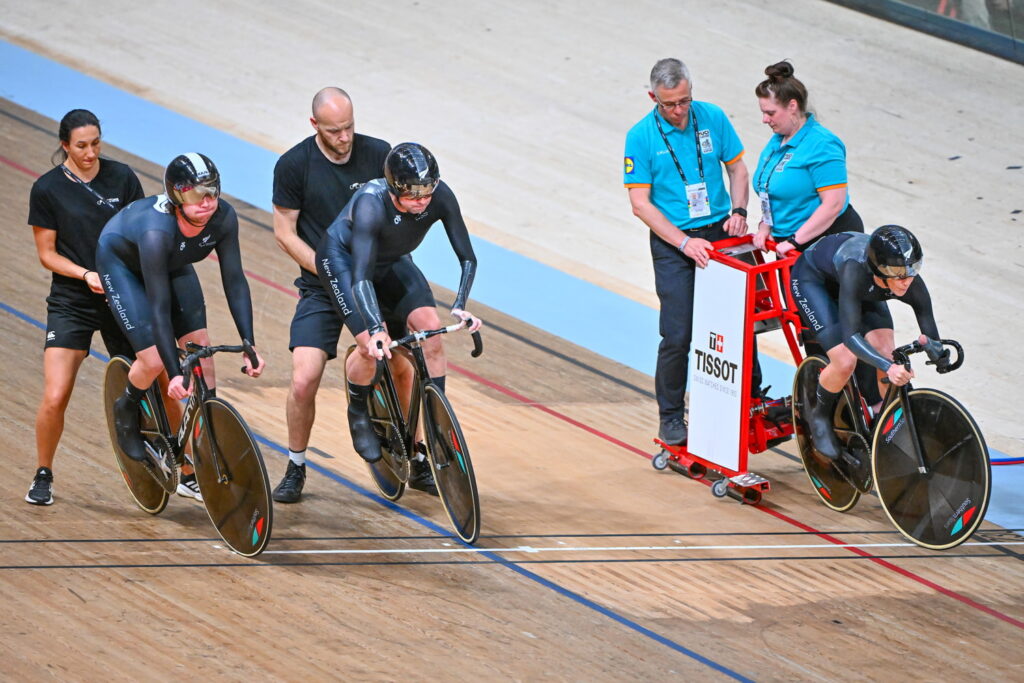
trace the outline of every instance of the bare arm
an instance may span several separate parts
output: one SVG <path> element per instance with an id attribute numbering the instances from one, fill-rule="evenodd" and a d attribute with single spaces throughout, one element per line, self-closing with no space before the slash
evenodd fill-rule
<path id="1" fill-rule="evenodd" d="M 33 226 L 34 237 L 40 262 L 44 267 L 53 272 L 67 277 L 84 280 L 91 290 L 97 293 L 102 293 L 103 289 L 97 273 L 75 263 L 56 251 L 57 232 L 53 230 Z"/>
<path id="2" fill-rule="evenodd" d="M 646 226 L 660 238 L 677 249 L 685 242 L 683 253 L 692 259 L 701 267 L 706 266 L 708 260 L 707 251 L 712 245 L 707 240 L 696 238 L 690 239 L 678 228 L 668 220 L 660 210 L 650 202 L 650 188 L 646 186 L 628 188 L 630 202 L 635 216 L 641 219 Z"/>
<path id="3" fill-rule="evenodd" d="M 823 189 L 818 192 L 821 204 L 795 233 L 795 237 L 799 243 L 803 244 L 812 240 L 826 231 L 834 222 L 839 215 L 846 201 L 847 192 L 846 187 Z"/>
<path id="4" fill-rule="evenodd" d="M 729 189 L 732 208 L 747 208 L 749 197 L 749 172 L 744 161 L 741 158 L 725 166 L 729 180 Z M 746 217 L 736 214 L 731 214 L 727 219 L 724 225 L 725 231 L 731 236 L 738 236 L 746 234 L 748 230 Z"/>
<path id="5" fill-rule="evenodd" d="M 273 210 L 273 225 L 275 238 L 280 248 L 284 251 L 301 267 L 311 273 L 316 274 L 315 257 L 315 250 L 298 236 L 297 223 L 300 211 L 296 209 L 287 209 L 274 205 Z"/>

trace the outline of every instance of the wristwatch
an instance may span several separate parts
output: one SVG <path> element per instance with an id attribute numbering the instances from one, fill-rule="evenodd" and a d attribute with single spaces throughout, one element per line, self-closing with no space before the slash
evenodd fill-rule
<path id="1" fill-rule="evenodd" d="M 732 209 L 731 215 L 739 215 L 745 218 L 749 217 L 746 209 L 742 207 L 737 207 Z"/>

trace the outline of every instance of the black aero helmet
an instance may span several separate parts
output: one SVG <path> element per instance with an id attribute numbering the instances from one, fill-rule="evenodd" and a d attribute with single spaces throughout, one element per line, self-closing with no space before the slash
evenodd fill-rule
<path id="1" fill-rule="evenodd" d="M 870 238 L 867 250 L 867 259 L 873 273 L 881 278 L 907 278 L 919 275 L 923 260 L 923 251 L 917 239 L 909 230 L 897 225 L 884 225 L 875 230 Z"/>
<path id="2" fill-rule="evenodd" d="M 437 162 L 429 150 L 417 143 L 405 142 L 394 147 L 386 157 L 384 165 L 384 174 L 389 190 L 398 197 L 405 196 L 420 197 L 432 194 L 440 179 Z"/>
<path id="3" fill-rule="evenodd" d="M 165 193 L 175 206 L 199 203 L 205 195 L 219 197 L 221 190 L 220 174 L 214 163 L 205 155 L 197 153 L 187 153 L 175 157 L 166 168 L 164 178 Z"/>

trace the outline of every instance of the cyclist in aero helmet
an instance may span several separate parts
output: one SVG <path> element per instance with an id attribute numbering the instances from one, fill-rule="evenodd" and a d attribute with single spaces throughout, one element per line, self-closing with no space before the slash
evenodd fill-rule
<path id="1" fill-rule="evenodd" d="M 868 244 L 867 256 L 872 272 L 881 279 L 890 278 L 903 279 L 917 276 L 923 263 L 923 253 L 920 244 L 914 235 L 904 228 L 894 225 L 887 225 L 879 228 L 872 234 Z"/>
<path id="2" fill-rule="evenodd" d="M 138 410 L 142 396 L 163 368 L 169 376 L 168 396 L 178 401 L 192 392 L 184 386 L 176 349 L 189 341 L 209 346 L 203 293 L 192 265 L 216 250 L 228 305 L 240 337 L 254 343 L 251 299 L 240 256 L 237 216 L 232 206 L 220 197 L 220 175 L 211 159 L 201 154 L 192 153 L 176 156 L 165 170 L 165 194 L 140 199 L 113 217 L 103 228 L 97 251 L 97 264 L 109 306 L 136 353 L 125 394 L 115 402 L 115 412 L 119 447 L 131 458 L 144 462 L 149 458 L 139 433 Z M 265 365 L 260 357 L 255 368 L 245 357 L 246 374 L 259 377 Z M 203 359 L 203 370 L 212 389 L 215 385 L 213 362 Z"/>
<path id="3" fill-rule="evenodd" d="M 221 181 L 219 171 L 210 159 L 203 154 L 180 154 L 167 166 L 164 176 L 164 184 L 166 196 L 175 207 L 182 207 L 187 204 L 192 205 L 201 204 L 203 198 L 208 196 L 215 200 L 219 198 L 221 190 Z M 186 214 L 182 214 L 190 224 L 198 226 L 202 225 Z"/>
<path id="4" fill-rule="evenodd" d="M 404 143 L 397 146 L 385 159 L 384 174 L 389 191 L 396 197 L 406 197 L 419 199 L 431 196 L 440 180 L 437 162 L 432 154 L 422 145 L 411 143 Z"/>
<path id="5" fill-rule="evenodd" d="M 808 249 L 792 268 L 791 287 L 805 327 L 827 352 L 829 363 L 821 372 L 815 398 L 810 407 L 809 420 L 815 450 L 824 460 L 837 460 L 841 447 L 832 428 L 836 400 L 860 360 L 876 368 L 881 396 L 886 392 L 881 380 L 886 377 L 897 386 L 907 384 L 914 374 L 891 360 L 895 345 L 892 319 L 886 302 L 890 299 L 902 301 L 913 308 L 928 356 L 941 368 L 949 363 L 949 350 L 942 347 L 933 314 L 930 296 L 920 273 L 924 255 L 919 242 L 909 230 L 893 224 L 879 227 L 870 235 L 848 232 L 827 236 Z"/>
<path id="6" fill-rule="evenodd" d="M 368 420 L 367 402 L 378 359 L 391 356 L 388 346 L 391 340 L 384 321 L 403 320 L 411 331 L 440 328 L 434 297 L 425 278 L 410 256 L 434 223 L 440 220 L 461 265 L 460 284 L 451 310 L 452 316 L 469 322 L 471 331 L 479 328 L 482 322 L 465 310 L 477 262 L 456 197 L 440 176 L 434 156 L 421 144 L 405 142 L 394 147 L 384 161 L 384 177 L 369 182 L 356 193 L 328 229 L 318 248 L 316 262 L 321 281 L 357 342 L 359 351 L 349 355 L 346 367 L 350 397 L 348 420 L 355 450 L 370 463 L 381 458 L 380 446 Z M 423 346 L 430 375 L 443 391 L 445 386 L 446 358 L 439 336 L 424 341 Z M 435 493 L 426 461 L 418 461 L 411 485 Z"/>

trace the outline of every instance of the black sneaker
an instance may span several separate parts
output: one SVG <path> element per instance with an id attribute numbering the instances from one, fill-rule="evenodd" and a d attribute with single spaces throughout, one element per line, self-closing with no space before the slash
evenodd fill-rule
<path id="1" fill-rule="evenodd" d="M 422 459 L 413 459 L 411 463 L 411 471 L 408 483 L 409 487 L 426 493 L 435 496 L 439 495 L 429 462 L 426 457 L 426 450 L 423 442 L 417 442 L 415 449 Z"/>
<path id="2" fill-rule="evenodd" d="M 670 418 L 661 422 L 659 433 L 659 439 L 666 444 L 671 445 L 681 445 L 687 443 L 688 433 L 686 423 L 680 418 Z"/>
<path id="3" fill-rule="evenodd" d="M 26 502 L 35 505 L 51 505 L 53 502 L 52 489 L 53 475 L 51 470 L 46 467 L 39 467 L 36 472 L 31 488 L 25 498 Z"/>
<path id="4" fill-rule="evenodd" d="M 274 502 L 285 503 L 297 503 L 300 499 L 306 476 L 306 468 L 305 464 L 301 465 L 296 464 L 290 459 L 288 465 L 285 475 L 279 484 L 274 490 L 272 495 Z"/>

